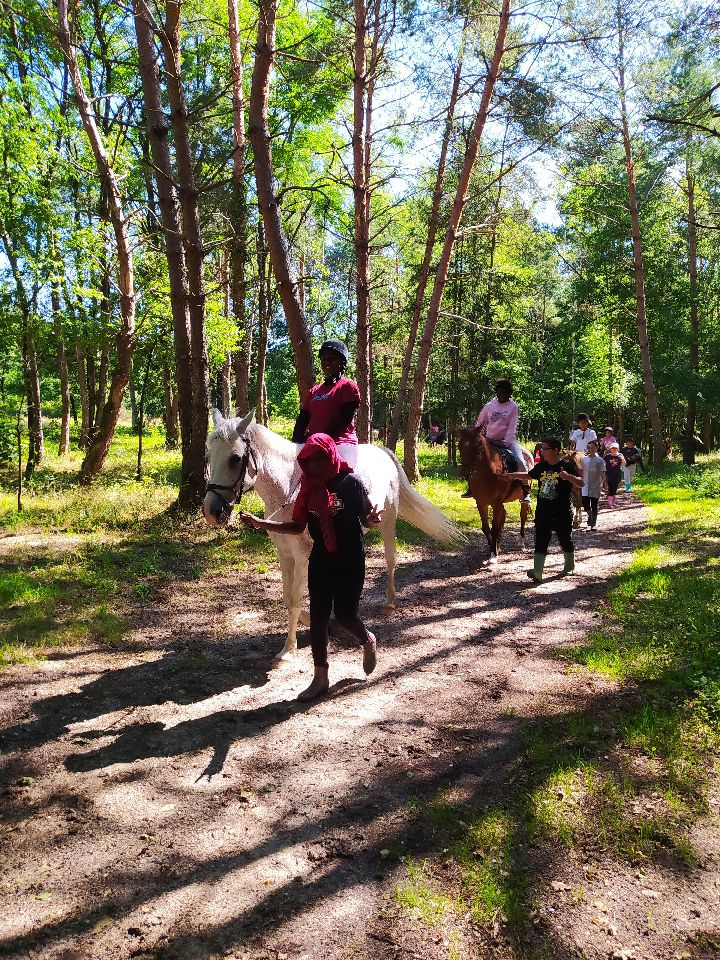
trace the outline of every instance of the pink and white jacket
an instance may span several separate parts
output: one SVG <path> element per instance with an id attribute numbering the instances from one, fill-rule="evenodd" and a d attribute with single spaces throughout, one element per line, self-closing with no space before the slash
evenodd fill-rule
<path id="1" fill-rule="evenodd" d="M 509 447 L 516 441 L 519 412 L 518 406 L 512 399 L 502 404 L 498 400 L 496 396 L 481 409 L 476 421 L 475 427 L 484 427 L 487 438 Z"/>

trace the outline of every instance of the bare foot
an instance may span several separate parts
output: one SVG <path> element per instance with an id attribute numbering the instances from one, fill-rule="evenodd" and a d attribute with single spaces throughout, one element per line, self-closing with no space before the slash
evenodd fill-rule
<path id="1" fill-rule="evenodd" d="M 328 667 L 315 667 L 314 677 L 310 685 L 297 696 L 298 702 L 308 702 L 320 696 L 329 690 Z"/>
<path id="2" fill-rule="evenodd" d="M 377 643 L 375 635 L 368 631 L 368 639 L 363 645 L 363 668 L 366 675 L 370 675 L 374 670 L 376 666 L 377 654 Z"/>

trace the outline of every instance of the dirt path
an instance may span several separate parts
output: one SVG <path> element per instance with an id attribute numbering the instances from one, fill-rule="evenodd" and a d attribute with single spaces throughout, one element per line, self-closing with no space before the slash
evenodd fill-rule
<path id="1" fill-rule="evenodd" d="M 407 870 L 401 856 L 439 856 L 431 834 L 418 828 L 417 806 L 439 794 L 480 806 L 513 788 L 522 734 L 536 719 L 576 708 L 606 710 L 617 692 L 612 684 L 571 671 L 549 654 L 556 646 L 580 641 L 597 623 L 608 580 L 644 533 L 643 509 L 635 502 L 601 518 L 601 532 L 578 534 L 578 576 L 552 579 L 562 560 L 555 552 L 548 561 L 549 579 L 538 588 L 528 587 L 526 556 L 508 553 L 496 570 L 478 569 L 479 546 L 460 555 L 417 554 L 400 567 L 398 612 L 382 617 L 383 578 L 380 557 L 373 552 L 366 611 L 377 630 L 381 650 L 376 675 L 364 682 L 358 652 L 340 640 L 331 650 L 331 696 L 304 709 L 292 700 L 311 675 L 309 651 L 303 648 L 295 664 L 268 671 L 282 640 L 279 572 L 219 578 L 169 591 L 136 625 L 137 648 L 117 653 L 83 649 L 1 673 L 2 820 L 0 824 L 0 956 L 17 958 L 260 958 L 483 958 L 512 956 L 503 935 L 467 924 L 459 941 L 402 913 L 391 894 Z M 703 869 L 686 874 L 650 865 L 638 872 L 625 864 L 601 863 L 590 871 L 565 853 L 529 865 L 544 912 L 528 957 L 631 957 L 650 960 L 705 956 L 693 935 L 718 926 L 717 847 L 708 850 Z M 561 890 L 579 870 L 587 897 L 575 904 Z M 655 915 L 648 934 L 648 906 Z M 663 891 L 649 902 L 647 891 Z"/>

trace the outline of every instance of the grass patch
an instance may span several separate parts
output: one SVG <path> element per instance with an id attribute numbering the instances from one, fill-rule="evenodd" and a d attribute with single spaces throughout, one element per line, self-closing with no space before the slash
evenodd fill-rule
<path id="1" fill-rule="evenodd" d="M 575 665 L 573 669 L 600 673 L 620 684 L 617 693 L 605 693 L 587 709 L 571 710 L 530 722 L 507 716 L 521 743 L 516 785 L 491 806 L 480 809 L 446 803 L 442 796 L 415 803 L 426 854 L 416 887 L 431 878 L 434 903 L 444 895 L 457 913 L 463 904 L 474 921 L 496 931 L 499 917 L 505 922 L 510 957 L 525 958 L 541 947 L 528 947 L 530 924 L 541 892 L 571 847 L 590 857 L 638 865 L 653 860 L 678 871 L 695 869 L 704 859 L 691 840 L 690 827 L 706 810 L 705 791 L 720 749 L 720 658 L 718 652 L 720 601 L 720 457 L 708 457 L 695 471 L 677 466 L 640 478 L 636 488 L 649 508 L 650 541 L 635 552 L 630 566 L 620 574 L 604 606 L 603 625 L 580 646 L 558 650 L 558 655 Z M 569 892 L 575 903 L 587 896 L 581 885 Z M 449 869 L 433 872 L 435 861 L 442 861 Z"/>
<path id="2" fill-rule="evenodd" d="M 455 900 L 439 890 L 436 882 L 430 877 L 428 862 L 417 862 L 409 858 L 405 865 L 407 878 L 396 886 L 394 896 L 397 903 L 412 917 L 429 926 L 434 926 L 445 921 L 459 911 L 461 907 Z"/>

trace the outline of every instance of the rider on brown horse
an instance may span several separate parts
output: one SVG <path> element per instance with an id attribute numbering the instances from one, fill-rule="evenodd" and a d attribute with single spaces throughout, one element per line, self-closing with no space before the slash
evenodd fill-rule
<path id="1" fill-rule="evenodd" d="M 524 543 L 526 521 L 530 511 L 529 484 L 518 482 L 518 476 L 527 479 L 527 473 L 509 475 L 504 457 L 508 454 L 507 449 L 491 441 L 476 427 L 470 427 L 459 431 L 459 447 L 462 475 L 468 480 L 470 496 L 474 497 L 481 517 L 482 528 L 490 548 L 490 563 L 496 563 L 500 540 L 506 517 L 505 504 L 514 500 L 521 500 L 521 517 L 520 536 Z M 523 456 L 525 469 L 532 465 L 532 456 L 526 452 Z M 492 527 L 489 521 L 489 510 L 492 509 Z"/>

